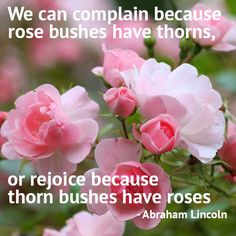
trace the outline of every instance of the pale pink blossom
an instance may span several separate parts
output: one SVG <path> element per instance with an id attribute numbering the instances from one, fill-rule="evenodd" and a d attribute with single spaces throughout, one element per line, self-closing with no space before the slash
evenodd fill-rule
<path id="1" fill-rule="evenodd" d="M 204 20 L 206 19 L 198 20 L 193 20 L 188 23 L 190 28 L 199 28 L 203 30 L 203 29 L 208 28 L 210 29 L 210 34 L 214 37 L 212 41 L 212 37 L 208 38 L 199 37 L 194 39 L 196 42 L 203 46 L 211 46 L 213 50 L 220 51 L 229 51 L 236 50 L 235 37 L 235 31 L 236 23 L 231 20 L 223 16 L 221 16 L 219 20 L 212 19 L 210 20 Z M 208 7 L 208 6 L 201 3 L 197 3 L 192 9 L 192 10 L 197 12 L 209 10 L 210 10 L 214 11 Z M 234 38 L 234 42 L 232 42 L 232 37 Z"/>
<path id="2" fill-rule="evenodd" d="M 125 224 L 114 219 L 114 218 L 110 212 L 108 212 L 102 216 L 98 216 L 94 214 L 93 215 L 88 212 L 84 211 L 83 211 L 76 214 L 70 219 L 67 222 L 66 226 L 59 231 L 54 230 L 50 229 L 45 229 L 43 235 L 44 236 L 99 236 L 122 236 L 124 232 L 125 226 Z"/>
<path id="3" fill-rule="evenodd" d="M 1 91 L 0 94 L 0 103 L 5 103 L 9 102 L 15 98 L 19 92 L 24 83 L 24 76 L 23 69 L 19 61 L 14 57 L 6 57 L 0 65 L 0 87 Z"/>
<path id="4" fill-rule="evenodd" d="M 144 59 L 140 57 L 137 53 L 131 50 L 127 50 L 117 49 L 109 50 L 105 48 L 104 49 L 104 56 L 103 67 L 97 67 L 92 70 L 92 71 L 95 75 L 102 76 L 106 82 L 110 85 L 114 87 L 121 87 L 124 82 L 120 72 L 131 69 L 135 67 L 140 68 L 144 62 Z"/>
<path id="5" fill-rule="evenodd" d="M 132 91 L 125 87 L 122 87 L 118 88 L 112 88 L 107 91 L 103 96 L 103 97 L 112 113 L 113 113 L 122 117 L 123 118 L 125 118 L 131 115 L 134 111 L 136 107 L 136 99 L 134 94 L 133 91 Z"/>
<path id="6" fill-rule="evenodd" d="M 224 140 L 224 132 L 225 122 L 223 112 L 219 110 L 222 105 L 222 100 L 220 94 L 212 88 L 209 78 L 203 75 L 198 76 L 198 72 L 194 66 L 187 64 L 183 64 L 171 72 L 171 68 L 166 63 L 159 63 L 153 59 L 148 59 L 143 65 L 140 71 L 136 69 L 124 72 L 122 74 L 126 82 L 127 87 L 132 88 L 136 95 L 141 111 L 145 118 L 151 119 L 161 114 L 168 114 L 174 117 L 179 127 L 180 141 L 178 146 L 186 149 L 204 163 L 211 161 L 215 155 L 217 150 L 222 147 Z"/>
<path id="7" fill-rule="evenodd" d="M 18 159 L 24 159 L 32 161 L 36 165 L 37 169 L 40 174 L 46 174 L 50 171 L 54 174 L 59 174 L 66 170 L 69 173 L 75 172 L 77 164 L 84 160 L 89 153 L 98 133 L 98 127 L 97 123 L 94 119 L 98 112 L 98 105 L 89 98 L 84 88 L 77 86 L 73 88 L 61 95 L 56 88 L 48 84 L 40 86 L 36 89 L 21 96 L 15 101 L 16 108 L 10 111 L 7 119 L 4 123 L 1 129 L 1 135 L 8 140 L 2 147 L 2 153 L 6 158 L 11 160 Z"/>
<path id="8" fill-rule="evenodd" d="M 141 145 L 126 139 L 119 138 L 117 139 L 106 139 L 101 141 L 97 146 L 95 150 L 95 157 L 98 167 L 98 168 L 89 170 L 85 174 L 86 180 L 86 184 L 82 187 L 81 192 L 87 192 L 91 189 L 98 194 L 105 193 L 110 193 L 115 194 L 117 201 L 116 203 L 111 203 L 104 204 L 100 202 L 98 203 L 92 203 L 87 204 L 89 210 L 99 215 L 103 215 L 109 210 L 117 220 L 122 221 L 132 220 L 136 226 L 142 229 L 150 229 L 156 226 L 160 222 L 160 218 L 149 219 L 145 217 L 142 217 L 145 210 L 149 211 L 151 210 L 155 212 L 163 212 L 166 207 L 167 196 L 171 191 L 170 181 L 167 175 L 160 166 L 152 163 L 140 163 L 140 159 L 142 154 Z M 149 178 L 154 175 L 158 177 L 158 186 L 154 186 L 148 185 L 144 186 L 138 185 L 134 186 L 132 182 L 128 186 L 120 185 L 114 186 L 113 185 L 107 186 L 102 185 L 96 186 L 92 186 L 91 181 L 92 172 L 101 177 L 105 175 L 113 176 L 115 175 L 120 177 L 125 176 L 136 179 L 142 176 Z M 161 197 L 160 203 L 156 204 L 151 200 L 146 203 L 142 200 L 142 203 L 126 202 L 126 204 L 122 204 L 124 193 L 125 190 L 134 196 L 133 193 L 148 194 L 160 193 Z"/>
<path id="9" fill-rule="evenodd" d="M 223 146 L 219 151 L 218 154 L 220 158 L 230 166 L 231 170 L 236 171 L 236 125 L 229 121 L 228 126 L 228 130 L 227 137 Z"/>
<path id="10" fill-rule="evenodd" d="M 177 123 L 175 119 L 171 116 L 167 114 L 163 115 L 159 115 L 156 117 L 152 119 L 141 125 L 140 129 L 137 132 L 136 127 L 134 127 L 133 132 L 136 138 L 137 139 L 143 144 L 146 149 L 152 153 L 157 154 L 161 154 L 170 151 L 176 147 L 178 145 L 179 141 L 179 128 Z"/>

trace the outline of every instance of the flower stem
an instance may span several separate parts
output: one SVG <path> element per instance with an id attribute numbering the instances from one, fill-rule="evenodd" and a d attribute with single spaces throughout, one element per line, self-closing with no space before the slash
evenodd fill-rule
<path id="1" fill-rule="evenodd" d="M 129 139 L 129 138 L 127 130 L 125 119 L 119 117 L 118 119 L 120 120 L 124 134 L 125 138 Z"/>

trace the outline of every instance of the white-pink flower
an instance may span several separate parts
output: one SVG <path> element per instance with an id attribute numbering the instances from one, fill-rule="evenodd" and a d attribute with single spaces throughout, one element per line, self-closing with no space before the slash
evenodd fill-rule
<path id="1" fill-rule="evenodd" d="M 85 211 L 83 211 L 76 214 L 70 219 L 67 222 L 66 226 L 59 231 L 54 230 L 50 229 L 45 229 L 43 235 L 44 236 L 98 236 L 122 236 L 124 232 L 125 227 L 125 223 L 115 220 L 111 213 L 109 212 L 101 216 L 98 216 Z"/>
<path id="2" fill-rule="evenodd" d="M 221 16 L 218 21 L 214 19 L 208 20 L 193 20 L 188 23 L 190 28 L 199 28 L 203 30 L 207 28 L 211 31 L 210 32 L 211 36 L 215 36 L 213 41 L 211 37 L 210 38 L 206 38 L 200 37 L 194 39 L 196 42 L 203 46 L 211 46 L 213 50 L 220 51 L 229 51 L 236 50 L 236 37 L 235 33 L 236 29 L 236 23 L 228 18 L 223 16 Z M 201 11 L 206 12 L 204 11 L 209 11 L 213 12 L 213 9 L 210 8 L 206 5 L 202 3 L 198 3 L 191 9 L 194 11 L 198 12 L 198 18 L 199 16 Z"/>
<path id="3" fill-rule="evenodd" d="M 161 167 L 152 163 L 140 163 L 140 160 L 142 153 L 141 145 L 129 140 L 121 138 L 116 139 L 104 139 L 98 144 L 95 150 L 95 157 L 98 167 L 98 168 L 89 170 L 85 173 L 86 181 L 85 186 L 81 187 L 81 192 L 87 193 L 91 190 L 99 195 L 103 193 L 114 194 L 118 202 L 114 203 L 108 202 L 107 204 L 100 202 L 99 203 L 91 202 L 87 204 L 89 210 L 99 215 L 103 215 L 109 210 L 117 220 L 122 221 L 132 220 L 136 226 L 142 229 L 150 229 L 156 226 L 160 222 L 161 218 L 150 219 L 142 215 L 147 211 L 162 212 L 166 209 L 167 196 L 171 191 L 171 187 L 169 179 L 167 175 Z M 104 175 L 108 175 L 112 178 L 114 176 L 119 176 L 119 178 L 116 182 L 116 186 L 112 185 L 108 186 L 101 184 L 98 186 L 93 186 L 91 180 L 93 172 L 102 178 Z M 146 203 L 142 198 L 142 203 L 134 203 L 134 195 L 137 194 L 144 194 L 148 196 L 158 193 L 162 196 L 161 197 L 159 204 L 155 203 L 152 198 Z M 152 176 L 158 176 L 158 185 L 156 186 L 149 184 L 145 186 L 141 186 L 140 184 L 135 184 L 130 180 L 140 178 L 143 176 L 148 179 Z M 132 202 L 123 202 L 125 192 L 125 191 L 132 195 Z M 128 186 L 121 185 L 120 182 L 123 176 L 128 177 L 130 181 Z"/>
<path id="4" fill-rule="evenodd" d="M 36 89 L 21 96 L 15 101 L 16 108 L 10 111 L 7 119 L 1 129 L 1 135 L 8 140 L 2 147 L 2 153 L 6 158 L 11 160 L 18 159 L 26 159 L 32 161 L 36 164 L 37 169 L 40 174 L 46 174 L 50 171 L 54 174 L 59 174 L 66 170 L 69 173 L 75 172 L 77 164 L 84 160 L 89 153 L 98 133 L 98 124 L 94 119 L 98 112 L 99 108 L 97 104 L 89 98 L 84 88 L 77 86 L 61 95 L 56 88 L 48 84 L 40 86 Z"/>
<path id="5" fill-rule="evenodd" d="M 222 105 L 222 100 L 220 94 L 212 88 L 209 78 L 203 75 L 199 76 L 198 72 L 194 66 L 187 64 L 183 64 L 171 72 L 171 68 L 166 63 L 159 63 L 152 59 L 148 59 L 143 65 L 140 71 L 136 69 L 124 72 L 122 74 L 126 82 L 127 87 L 132 88 L 136 95 L 141 111 L 145 118 L 150 119 L 162 114 L 168 114 L 174 117 L 179 127 L 180 140 L 179 147 L 187 148 L 189 152 L 196 156 L 201 162 L 210 162 L 215 155 L 217 150 L 223 145 L 224 139 L 224 132 L 225 122 L 223 112 L 219 110 Z"/>

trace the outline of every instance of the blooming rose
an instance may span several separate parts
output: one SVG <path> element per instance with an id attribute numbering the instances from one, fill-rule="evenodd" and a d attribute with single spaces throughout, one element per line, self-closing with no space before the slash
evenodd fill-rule
<path id="1" fill-rule="evenodd" d="M 55 174 L 59 174 L 66 170 L 69 174 L 76 170 L 76 164 L 84 160 L 89 153 L 98 133 L 98 127 L 97 122 L 93 119 L 98 113 L 98 106 L 94 101 L 90 100 L 84 88 L 77 86 L 66 92 L 61 96 L 56 88 L 49 84 L 45 84 L 19 97 L 15 102 L 16 108 L 10 111 L 6 120 L 1 129 L 1 135 L 8 140 L 2 147 L 2 153 L 6 158 L 11 160 L 16 159 L 26 159 L 32 161 L 36 164 L 37 170 L 41 175 L 50 171 Z"/>
<path id="2" fill-rule="evenodd" d="M 141 163 L 139 162 L 141 155 L 141 148 L 139 144 L 123 138 L 116 139 L 106 139 L 101 141 L 97 146 L 95 150 L 95 157 L 98 167 L 97 169 L 92 169 L 85 173 L 86 181 L 85 186 L 82 187 L 81 192 L 87 192 L 91 189 L 98 194 L 105 193 L 109 193 L 116 194 L 117 203 L 111 204 L 113 203 L 104 204 L 100 202 L 99 204 L 91 203 L 87 205 L 89 210 L 99 215 L 105 214 L 109 210 L 116 219 L 120 221 L 132 220 L 137 227 L 144 229 L 149 229 L 155 227 L 160 222 L 160 218 L 150 219 L 142 217 L 145 210 L 149 211 L 152 210 L 155 212 L 164 212 L 166 205 L 167 195 L 171 190 L 170 182 L 168 177 L 161 167 L 152 163 Z M 131 203 L 127 202 L 124 205 L 121 201 L 124 195 L 124 190 L 134 196 L 135 193 L 144 194 L 148 194 L 161 193 L 161 200 L 160 204 L 156 204 L 151 200 L 147 203 Z M 152 175 L 158 176 L 158 186 L 145 185 L 147 186 L 135 185 L 130 181 L 128 186 L 120 185 L 120 179 L 124 176 L 136 179 L 145 176 L 149 178 Z M 116 186 L 110 185 L 109 187 L 101 185 L 97 186 L 93 186 L 91 183 L 92 172 L 101 177 L 105 175 L 113 176 L 115 175 L 121 178 L 116 182 Z"/>
<path id="3" fill-rule="evenodd" d="M 177 123 L 175 119 L 171 116 L 167 114 L 165 115 L 160 115 L 150 120 L 142 125 L 141 126 L 139 132 L 137 132 L 135 126 L 134 129 L 134 134 L 139 141 L 144 145 L 146 149 L 152 153 L 159 154 L 161 154 L 170 151 L 177 146 L 177 145 L 179 141 L 179 128 Z"/>
<path id="4" fill-rule="evenodd" d="M 112 112 L 113 113 L 122 117 L 125 118 L 131 115 L 134 111 L 136 107 L 136 100 L 135 95 L 132 91 L 125 87 L 122 87 L 118 88 L 112 88 L 107 91 L 103 96 L 103 97 L 107 104 L 109 108 Z"/>
<path id="5" fill-rule="evenodd" d="M 123 86 L 122 85 L 124 81 L 120 73 L 126 70 L 131 69 L 134 67 L 140 68 L 142 65 L 144 61 L 136 52 L 130 50 L 126 50 L 118 49 L 108 50 L 104 48 L 104 56 L 103 67 L 97 67 L 92 70 L 93 73 L 100 76 L 103 76 L 106 82 L 112 86 L 115 87 Z"/>
<path id="6" fill-rule="evenodd" d="M 136 95 L 137 100 L 140 106 L 140 111 L 146 119 L 151 119 L 161 114 L 168 114 L 174 117 L 179 127 L 180 142 L 178 146 L 186 149 L 204 163 L 211 161 L 215 155 L 217 150 L 223 145 L 224 137 L 224 132 L 225 122 L 223 112 L 219 110 L 222 105 L 222 100 L 220 94 L 212 88 L 209 78 L 203 75 L 199 76 L 196 68 L 188 64 L 183 64 L 171 72 L 171 68 L 166 63 L 159 63 L 152 59 L 148 59 L 143 65 L 140 71 L 136 69 L 124 72 L 122 74 L 126 82 L 127 87 L 132 88 Z"/>
<path id="7" fill-rule="evenodd" d="M 11 101 L 16 96 L 20 89 L 23 84 L 23 70 L 18 60 L 14 57 L 8 57 L 3 60 L 2 64 L 0 64 L 0 86 L 1 90 L 0 95 L 0 103 L 5 103 Z"/>
<path id="8" fill-rule="evenodd" d="M 193 20 L 189 22 L 189 27 L 192 28 L 198 28 L 202 29 L 202 31 L 206 28 L 210 28 L 210 34 L 215 37 L 213 41 L 212 38 L 213 37 L 207 38 L 200 37 L 193 40 L 197 41 L 196 42 L 203 46 L 211 46 L 213 50 L 222 51 L 227 51 L 236 50 L 236 46 L 235 39 L 236 41 L 235 33 L 236 25 L 233 21 L 222 16 L 221 16 L 219 20 L 213 20 L 215 19 L 208 20 L 202 19 L 204 20 Z M 197 17 L 199 17 L 201 11 L 213 10 L 201 3 L 195 5 L 192 9 L 192 10 L 198 12 Z M 234 34 L 234 43 L 232 42 L 232 38 Z"/>
<path id="9" fill-rule="evenodd" d="M 223 146 L 219 151 L 218 153 L 221 159 L 228 164 L 231 168 L 231 170 L 236 171 L 236 125 L 229 121 L 228 126 L 228 130 L 227 137 Z"/>
<path id="10" fill-rule="evenodd" d="M 114 219 L 114 218 L 109 211 L 105 215 L 99 216 L 90 214 L 89 212 L 83 211 L 76 214 L 72 218 L 67 221 L 67 225 L 60 231 L 53 230 L 49 229 L 45 229 L 44 232 L 43 236 L 95 236 L 93 235 L 100 236 L 122 236 L 124 232 L 125 226 L 125 224 Z"/>

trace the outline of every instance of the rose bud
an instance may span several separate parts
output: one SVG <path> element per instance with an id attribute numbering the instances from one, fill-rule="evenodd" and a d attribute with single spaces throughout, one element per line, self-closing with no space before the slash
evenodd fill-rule
<path id="1" fill-rule="evenodd" d="M 135 126 L 134 125 L 133 132 L 133 133 L 136 139 L 137 139 L 143 144 L 146 149 L 152 153 L 157 154 L 161 154 L 170 151 L 176 147 L 178 145 L 179 141 L 179 127 L 176 121 L 171 115 L 165 114 L 163 115 L 159 115 L 156 117 L 148 121 L 142 125 L 141 126 L 139 132 L 137 130 Z"/>
<path id="2" fill-rule="evenodd" d="M 112 113 L 116 114 L 114 115 L 119 115 L 120 117 L 125 118 L 129 116 L 133 113 L 135 109 L 137 104 L 135 95 L 132 91 L 125 87 L 122 87 L 118 88 L 112 88 L 107 91 L 103 96 L 104 99 Z"/>

